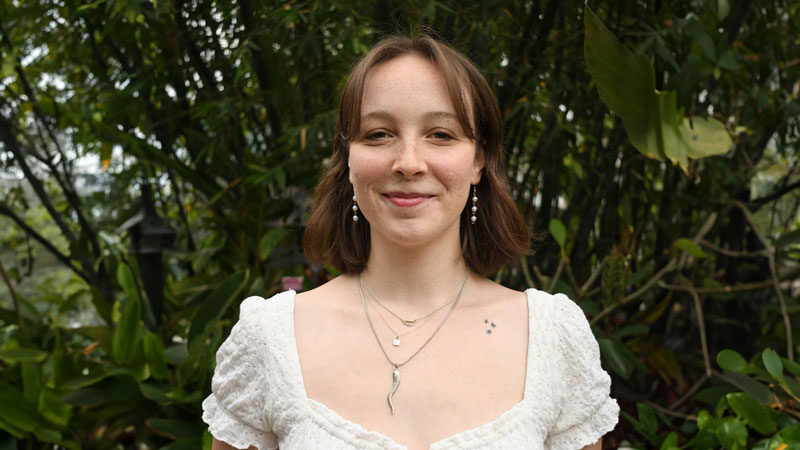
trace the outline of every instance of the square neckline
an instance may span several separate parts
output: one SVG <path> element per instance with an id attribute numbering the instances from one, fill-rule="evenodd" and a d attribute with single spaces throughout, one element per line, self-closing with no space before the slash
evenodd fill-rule
<path id="1" fill-rule="evenodd" d="M 363 425 L 346 419 L 337 412 L 323 403 L 308 396 L 300 363 L 295 328 L 295 305 L 296 291 L 290 290 L 290 304 L 288 309 L 291 314 L 291 320 L 287 320 L 290 327 L 288 334 L 292 351 L 292 370 L 296 372 L 296 376 L 292 378 L 298 386 L 302 401 L 309 405 L 313 413 L 323 415 L 325 419 L 334 421 L 337 427 L 348 430 L 352 434 L 358 436 L 368 436 L 381 445 L 398 449 L 406 450 L 408 447 L 399 443 L 389 436 L 380 432 L 366 429 Z M 439 440 L 428 445 L 428 450 L 433 450 L 439 448 L 449 448 L 444 445 L 470 440 L 475 436 L 480 436 L 483 431 L 495 428 L 500 424 L 506 423 L 514 419 L 514 415 L 528 403 L 530 397 L 529 392 L 531 388 L 533 345 L 532 341 L 533 331 L 533 294 L 537 289 L 530 288 L 525 290 L 528 319 L 528 332 L 526 354 L 526 368 L 522 399 L 504 411 L 495 419 L 473 428 L 467 429 Z"/>

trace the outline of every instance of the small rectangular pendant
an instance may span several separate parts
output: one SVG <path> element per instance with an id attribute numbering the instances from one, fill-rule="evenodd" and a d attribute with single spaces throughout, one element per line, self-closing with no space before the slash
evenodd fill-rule
<path id="1" fill-rule="evenodd" d="M 395 346 L 399 346 L 400 344 L 400 339 L 399 335 L 395 335 L 393 339 L 393 345 Z"/>

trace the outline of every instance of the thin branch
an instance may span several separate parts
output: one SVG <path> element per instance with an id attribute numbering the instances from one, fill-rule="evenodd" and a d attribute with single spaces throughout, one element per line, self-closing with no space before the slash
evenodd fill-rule
<path id="1" fill-rule="evenodd" d="M 527 259 L 524 255 L 521 260 L 521 269 L 527 284 L 527 288 L 535 288 L 535 284 L 531 276 L 530 271 L 528 267 Z"/>
<path id="2" fill-rule="evenodd" d="M 42 183 L 33 173 L 26 161 L 24 155 L 20 150 L 16 137 L 14 134 L 12 122 L 2 115 L 0 115 L 0 139 L 5 145 L 6 149 L 12 153 L 21 168 L 26 179 L 31 185 L 37 196 L 63 234 L 66 239 L 71 243 L 75 242 L 76 237 L 52 203 Z"/>
<path id="3" fill-rule="evenodd" d="M 703 287 L 692 287 L 699 294 L 731 293 L 736 292 L 741 292 L 761 289 L 773 286 L 775 282 L 772 280 L 766 280 L 764 281 L 756 282 L 707 288 Z M 778 278 L 780 283 L 782 281 L 792 280 L 799 276 L 800 276 L 800 269 L 796 269 Z M 678 285 L 674 285 L 663 282 L 659 282 L 659 286 L 665 289 L 673 290 L 688 291 L 686 287 Z"/>
<path id="4" fill-rule="evenodd" d="M 712 373 L 712 369 L 710 360 L 703 313 L 701 300 L 697 292 L 693 289 L 692 284 L 689 280 L 679 274 L 677 278 L 687 287 L 687 289 L 692 297 L 694 302 L 700 336 L 703 355 L 706 372 L 706 376 L 711 377 Z"/>
<path id="5" fill-rule="evenodd" d="M 584 293 L 587 291 L 598 277 L 602 271 L 603 266 L 605 261 L 600 261 L 597 267 L 591 274 L 587 281 L 580 287 L 580 292 Z"/>
<path id="6" fill-rule="evenodd" d="M 88 284 L 92 284 L 91 276 L 74 265 L 69 257 L 60 252 L 55 246 L 27 224 L 9 208 L 4 204 L 0 203 L 0 214 L 8 217 L 14 221 L 26 234 L 32 237 L 54 255 L 57 259 L 70 268 Z"/>
<path id="7" fill-rule="evenodd" d="M 608 307 L 591 319 L 590 324 L 593 325 L 603 318 L 622 306 L 626 305 L 635 300 L 645 293 L 665 275 L 678 267 L 675 259 L 671 259 L 666 266 L 665 266 L 639 289 L 633 293 L 625 297 L 623 300 Z"/>
<path id="8" fill-rule="evenodd" d="M 552 278 L 551 281 L 550 285 L 548 287 L 547 292 L 552 293 L 555 288 L 557 282 L 560 277 L 564 267 L 565 262 L 564 258 L 561 258 L 558 266 L 555 273 Z"/>
<path id="9" fill-rule="evenodd" d="M 773 201 L 778 199 L 787 193 L 792 191 L 800 187 L 800 180 L 798 180 L 793 183 L 788 185 L 781 189 L 769 195 L 747 202 L 751 205 L 757 208 L 765 204 Z"/>
<path id="10" fill-rule="evenodd" d="M 642 401 L 649 406 L 665 414 L 680 418 L 689 421 L 697 421 L 697 415 L 689 415 L 677 412 L 659 405 L 653 402 L 648 400 Z"/>
<path id="11" fill-rule="evenodd" d="M 784 322 L 788 359 L 794 361 L 794 354 L 791 323 L 790 318 L 788 313 L 784 296 L 779 283 L 775 262 L 775 249 L 760 231 L 751 212 L 744 203 L 737 200 L 732 200 L 733 204 L 739 208 L 747 219 L 754 233 L 761 242 L 764 247 L 765 247 L 772 279 L 779 303 Z"/>
<path id="12" fill-rule="evenodd" d="M 2 262 L 2 258 L 0 258 L 0 275 L 7 286 L 11 297 L 12 298 L 14 307 L 17 317 L 19 329 L 23 336 L 27 336 L 27 332 L 20 308 L 20 302 L 16 292 L 10 279 L 9 278 L 7 273 Z"/>
<path id="13" fill-rule="evenodd" d="M 684 402 L 693 397 L 696 392 L 710 379 L 710 375 L 704 373 L 691 388 L 680 398 L 670 406 L 672 409 L 676 409 L 680 407 Z"/>
<path id="14" fill-rule="evenodd" d="M 736 251 L 723 248 L 709 241 L 702 239 L 700 242 L 701 245 L 708 247 L 717 252 L 723 254 L 727 256 L 736 257 L 761 257 L 766 256 L 764 251 L 751 252 L 743 251 Z"/>
<path id="15" fill-rule="evenodd" d="M 663 278 L 664 275 L 680 266 L 678 259 L 673 258 L 656 274 L 643 286 L 640 289 L 624 298 L 623 300 L 608 307 L 591 319 L 590 324 L 593 325 L 603 318 L 617 309 L 633 301 L 642 295 Z M 692 240 L 696 244 L 708 233 L 713 226 L 718 216 L 716 212 L 711 213 Z"/>

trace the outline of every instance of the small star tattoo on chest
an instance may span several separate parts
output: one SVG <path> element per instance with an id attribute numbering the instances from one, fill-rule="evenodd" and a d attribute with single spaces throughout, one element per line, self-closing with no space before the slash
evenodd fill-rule
<path id="1" fill-rule="evenodd" d="M 496 328 L 496 325 L 493 321 L 489 321 L 488 319 L 484 319 L 484 324 L 487 324 L 491 327 L 487 329 L 486 330 L 486 334 L 492 334 L 493 330 L 493 328 Z"/>

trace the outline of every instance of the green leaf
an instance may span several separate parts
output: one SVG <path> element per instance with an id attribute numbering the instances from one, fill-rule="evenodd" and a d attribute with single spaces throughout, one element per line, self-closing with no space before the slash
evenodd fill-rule
<path id="1" fill-rule="evenodd" d="M 167 406 L 175 401 L 169 396 L 170 391 L 169 387 L 164 387 L 148 383 L 140 383 L 139 388 L 143 395 L 148 399 Z"/>
<path id="2" fill-rule="evenodd" d="M 48 353 L 41 350 L 28 348 L 15 348 L 13 349 L 0 350 L 0 359 L 10 362 L 42 362 L 48 355 Z"/>
<path id="3" fill-rule="evenodd" d="M 711 414 L 708 410 L 702 409 L 698 414 L 698 418 L 697 423 L 699 430 L 704 430 L 713 427 L 715 422 Z"/>
<path id="4" fill-rule="evenodd" d="M 782 383 L 783 381 L 783 366 L 780 358 L 775 351 L 767 347 L 762 353 L 762 359 L 766 369 L 775 379 Z"/>
<path id="5" fill-rule="evenodd" d="M 166 357 L 164 351 L 163 345 L 157 335 L 147 330 L 143 340 L 144 344 L 144 351 L 146 362 L 152 374 L 155 378 L 160 380 L 167 377 L 167 372 Z"/>
<path id="6" fill-rule="evenodd" d="M 686 448 L 699 449 L 715 449 L 719 447 L 719 441 L 716 436 L 712 431 L 702 430 L 688 442 Z"/>
<path id="7" fill-rule="evenodd" d="M 128 298 L 123 310 L 120 320 L 114 332 L 112 345 L 114 359 L 117 363 L 124 364 L 129 362 L 134 358 L 135 349 L 139 339 L 140 326 L 142 319 L 141 304 L 138 298 L 133 296 Z"/>
<path id="8" fill-rule="evenodd" d="M 622 339 L 624 337 L 639 335 L 644 335 L 648 333 L 650 329 L 647 325 L 637 324 L 635 325 L 631 325 L 620 328 L 613 331 L 612 336 L 618 339 Z"/>
<path id="9" fill-rule="evenodd" d="M 206 298 L 202 302 L 202 304 L 192 321 L 188 337 L 189 341 L 193 340 L 204 332 L 206 326 L 210 321 L 219 319 L 227 310 L 234 299 L 243 288 L 248 277 L 247 271 L 241 271 L 232 275 L 224 281 Z"/>
<path id="10" fill-rule="evenodd" d="M 757 371 L 756 367 L 748 363 L 737 351 L 725 349 L 718 353 L 717 358 L 717 362 L 722 369 L 729 371 L 744 374 L 749 374 Z"/>
<path id="11" fill-rule="evenodd" d="M 262 260 L 266 260 L 274 249 L 285 237 L 289 233 L 284 229 L 271 229 L 261 239 L 259 248 L 260 250 L 260 256 Z"/>
<path id="12" fill-rule="evenodd" d="M 738 389 L 742 389 L 758 401 L 763 405 L 768 405 L 773 401 L 772 392 L 767 386 L 755 380 L 749 376 L 732 372 L 724 372 L 725 376 L 731 379 L 731 380 Z"/>
<path id="13" fill-rule="evenodd" d="M 723 124 L 717 120 L 712 118 L 685 118 L 680 127 L 680 134 L 683 141 L 686 145 L 686 152 L 688 157 L 693 158 L 700 158 L 727 153 L 731 149 L 733 142 L 728 132 Z"/>
<path id="14" fill-rule="evenodd" d="M 127 264 L 119 263 L 117 270 L 117 280 L 120 285 L 125 293 L 130 297 L 135 298 L 139 298 L 133 274 L 130 268 Z"/>
<path id="15" fill-rule="evenodd" d="M 143 397 L 135 380 L 130 376 L 117 376 L 103 379 L 103 380 L 90 386 L 85 387 L 66 396 L 61 400 L 74 406 L 95 405 L 102 405 L 114 402 L 131 401 Z"/>
<path id="16" fill-rule="evenodd" d="M 606 28 L 589 7 L 585 6 L 584 22 L 585 26 L 584 50 L 588 70 L 597 86 L 601 100 L 616 114 L 621 118 L 632 145 L 644 155 L 659 160 L 666 158 L 679 165 L 684 172 L 688 172 L 688 158 L 698 158 L 727 152 L 731 146 L 730 137 L 722 124 L 716 120 L 699 118 L 689 121 L 678 108 L 676 91 L 657 92 L 655 88 L 655 78 L 653 66 L 645 56 L 631 52 Z M 703 25 L 696 20 L 689 20 L 690 33 L 706 52 L 711 52 L 711 59 L 715 60 L 713 43 L 705 32 Z"/>
<path id="17" fill-rule="evenodd" d="M 652 158 L 664 160 L 663 144 L 657 144 L 656 128 L 658 119 L 658 102 L 655 92 L 655 76 L 653 67 L 646 56 L 632 53 L 608 30 L 590 8 L 586 5 L 584 17 L 585 33 L 584 46 L 587 68 L 596 84 L 600 98 L 609 108 L 621 118 L 632 144 L 642 153 Z"/>
<path id="18" fill-rule="evenodd" d="M 16 428 L 26 432 L 31 432 L 38 428 L 45 428 L 48 426 L 44 419 L 39 415 L 36 407 L 32 404 L 20 393 L 18 389 L 0 380 L 0 420 L 6 422 Z"/>
<path id="19" fill-rule="evenodd" d="M 675 245 L 682 250 L 685 251 L 698 258 L 706 258 L 709 256 L 704 252 L 693 242 L 689 239 L 685 238 L 681 238 L 675 241 Z"/>
<path id="20" fill-rule="evenodd" d="M 636 403 L 637 409 L 639 422 L 642 426 L 645 431 L 650 434 L 655 434 L 657 430 L 658 426 L 658 421 L 657 417 L 653 408 L 643 403 Z"/>
<path id="21" fill-rule="evenodd" d="M 566 237 L 566 229 L 563 223 L 559 219 L 553 218 L 555 219 L 551 219 L 549 226 L 549 230 L 558 244 L 563 250 Z"/>
<path id="22" fill-rule="evenodd" d="M 750 426 L 763 435 L 769 435 L 776 431 L 776 424 L 771 415 L 770 411 L 747 394 L 741 393 L 731 393 L 726 395 L 727 402 L 740 418 L 741 418 Z"/>
<path id="23" fill-rule="evenodd" d="M 730 8 L 728 0 L 718 0 L 717 5 L 717 17 L 718 21 L 722 22 L 727 16 L 730 10 Z"/>
<path id="24" fill-rule="evenodd" d="M 21 362 L 21 368 L 23 384 L 23 392 L 27 400 L 32 404 L 37 404 L 39 393 L 41 391 L 42 387 L 41 365 L 31 362 Z"/>
<path id="25" fill-rule="evenodd" d="M 154 418 L 150 420 L 150 425 L 154 428 L 177 439 L 185 438 L 187 439 L 196 437 L 202 434 L 202 428 L 197 426 L 194 422 L 170 419 Z"/>
<path id="26" fill-rule="evenodd" d="M 629 363 L 627 358 L 623 355 L 623 351 L 619 346 L 615 340 L 609 339 L 598 339 L 599 347 L 604 361 L 606 361 L 611 369 L 625 379 L 629 378 L 634 367 Z"/>
<path id="27" fill-rule="evenodd" d="M 716 50 L 714 42 L 705 30 L 704 26 L 698 19 L 693 18 L 686 21 L 685 25 L 685 29 L 695 42 L 703 51 L 706 57 L 712 61 L 716 61 Z"/>
<path id="28" fill-rule="evenodd" d="M 721 420 L 716 429 L 716 435 L 723 447 L 727 450 L 733 450 L 744 449 L 747 443 L 748 433 L 746 427 L 737 419 L 730 417 L 726 417 Z"/>
<path id="29" fill-rule="evenodd" d="M 671 431 L 662 443 L 660 450 L 678 450 L 678 435 L 675 431 Z"/>
<path id="30" fill-rule="evenodd" d="M 54 393 L 48 389 L 43 389 L 40 393 L 38 401 L 38 410 L 43 417 L 60 427 L 66 427 L 71 416 L 72 410 L 72 406 L 64 402 Z"/>

